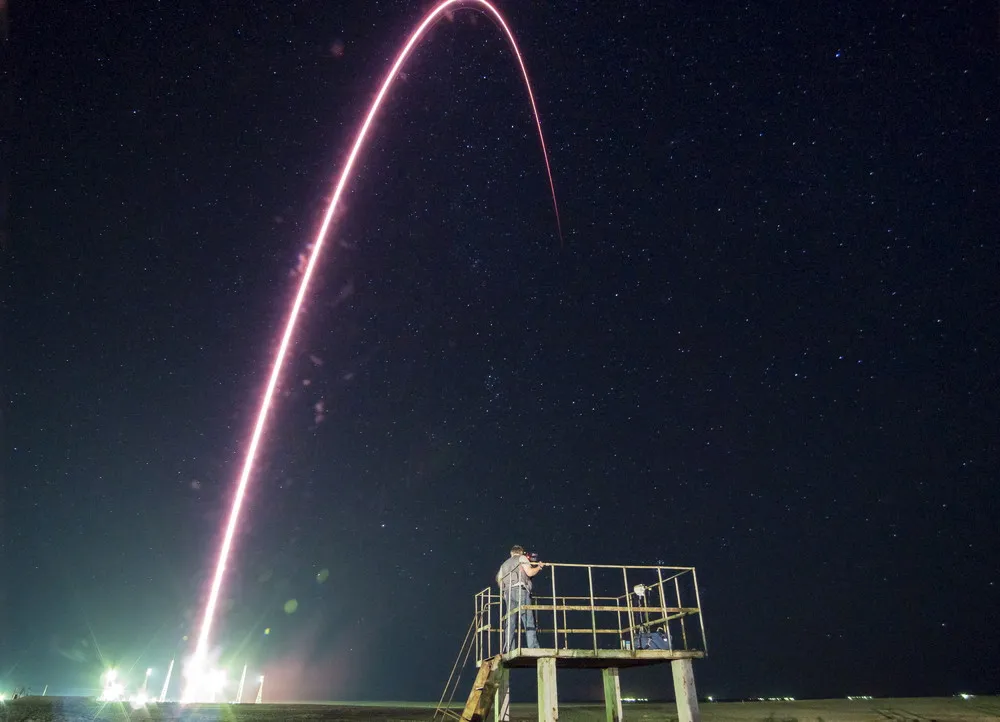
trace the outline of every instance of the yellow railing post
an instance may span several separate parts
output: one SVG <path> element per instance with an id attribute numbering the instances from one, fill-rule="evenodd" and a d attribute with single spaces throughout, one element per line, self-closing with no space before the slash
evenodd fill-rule
<path id="1" fill-rule="evenodd" d="M 699 587 L 697 581 L 696 571 L 693 567 L 691 571 L 695 594 L 695 603 L 698 610 L 698 618 L 702 636 L 701 639 L 702 650 L 707 654 L 707 640 L 704 625 L 704 617 L 701 610 L 700 596 Z"/>
<path id="2" fill-rule="evenodd" d="M 552 593 L 551 597 L 552 601 L 553 625 L 553 649 L 558 649 L 558 635 L 559 631 L 557 606 L 557 601 L 555 579 L 556 566 L 552 566 L 550 573 Z"/>
<path id="3" fill-rule="evenodd" d="M 683 644 L 685 650 L 689 649 L 687 640 L 685 619 L 686 615 L 681 614 L 680 621 Z M 677 598 L 677 605 L 680 609 L 683 607 L 681 600 L 678 577 L 674 577 L 674 582 Z"/>
<path id="4" fill-rule="evenodd" d="M 595 606 L 594 601 L 593 582 L 592 567 L 588 565 L 587 569 L 588 573 L 589 595 L 592 623 L 593 649 L 596 654 L 598 648 L 597 639 L 596 613 L 594 609 Z"/>

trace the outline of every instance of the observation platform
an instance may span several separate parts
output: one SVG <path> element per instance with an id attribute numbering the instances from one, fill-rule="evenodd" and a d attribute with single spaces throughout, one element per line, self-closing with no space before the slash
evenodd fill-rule
<path id="1" fill-rule="evenodd" d="M 475 596 L 475 614 L 435 714 L 435 719 L 463 722 L 486 722 L 491 712 L 494 722 L 509 720 L 511 670 L 535 669 L 538 691 L 538 719 L 542 722 L 558 722 L 557 669 L 594 669 L 602 672 L 607 722 L 621 722 L 623 715 L 619 678 L 620 670 L 670 664 L 679 722 L 697 722 L 700 718 L 691 663 L 708 655 L 695 568 L 690 567 L 548 564 L 534 577 L 530 599 L 505 598 L 498 588 L 486 588 Z M 474 660 L 478 672 L 462 714 L 451 709 L 464 665 Z M 526 646 L 531 632 L 541 648 Z"/>

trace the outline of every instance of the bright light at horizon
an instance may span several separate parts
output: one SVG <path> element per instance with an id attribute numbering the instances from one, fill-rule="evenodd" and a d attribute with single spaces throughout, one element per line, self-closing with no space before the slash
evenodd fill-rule
<path id="1" fill-rule="evenodd" d="M 200 703 L 205 702 L 212 703 L 217 701 L 217 697 L 223 692 L 227 682 L 227 674 L 225 670 L 219 669 L 210 670 L 201 660 L 192 659 L 184 669 L 184 676 L 187 680 L 184 694 L 181 700 L 181 704 Z"/>
<path id="2" fill-rule="evenodd" d="M 99 697 L 99 701 L 106 702 L 119 702 L 124 698 L 125 692 L 125 685 L 118 682 L 117 679 L 118 674 L 117 670 L 112 668 L 106 671 L 103 676 L 105 683 L 101 696 Z"/>

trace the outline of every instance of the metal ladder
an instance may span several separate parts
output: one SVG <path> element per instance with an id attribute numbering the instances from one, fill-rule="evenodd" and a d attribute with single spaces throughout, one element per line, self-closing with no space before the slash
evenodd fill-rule
<path id="1" fill-rule="evenodd" d="M 475 636 L 478 620 L 474 618 L 470 626 L 465 639 L 453 666 L 452 671 L 435 711 L 433 721 L 454 720 L 462 722 L 483 722 L 491 711 L 503 667 L 501 655 L 485 659 L 480 665 L 471 691 L 461 714 L 451 707 L 460 683 L 462 670 L 467 664 L 475 645 Z"/>

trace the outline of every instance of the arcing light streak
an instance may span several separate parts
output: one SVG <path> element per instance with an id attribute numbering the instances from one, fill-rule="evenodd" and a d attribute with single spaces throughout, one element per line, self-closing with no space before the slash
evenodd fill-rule
<path id="1" fill-rule="evenodd" d="M 190 697 L 199 696 L 198 686 L 202 683 L 210 633 L 219 595 L 242 505 L 276 387 L 305 296 L 342 193 L 374 119 L 391 85 L 414 47 L 432 25 L 450 8 L 457 6 L 478 7 L 492 17 L 502 29 L 510 43 L 521 70 L 535 119 L 552 197 L 558 232 L 562 239 L 561 225 L 548 155 L 533 92 L 524 62 L 514 36 L 498 10 L 488 0 L 443 0 L 427 14 L 408 39 L 387 74 L 358 133 L 341 174 L 317 235 L 297 293 L 288 317 L 268 383 L 264 394 L 231 509 L 194 654 L 191 661 L 191 674 L 188 691 L 184 695 L 188 701 L 198 701 Z"/>

